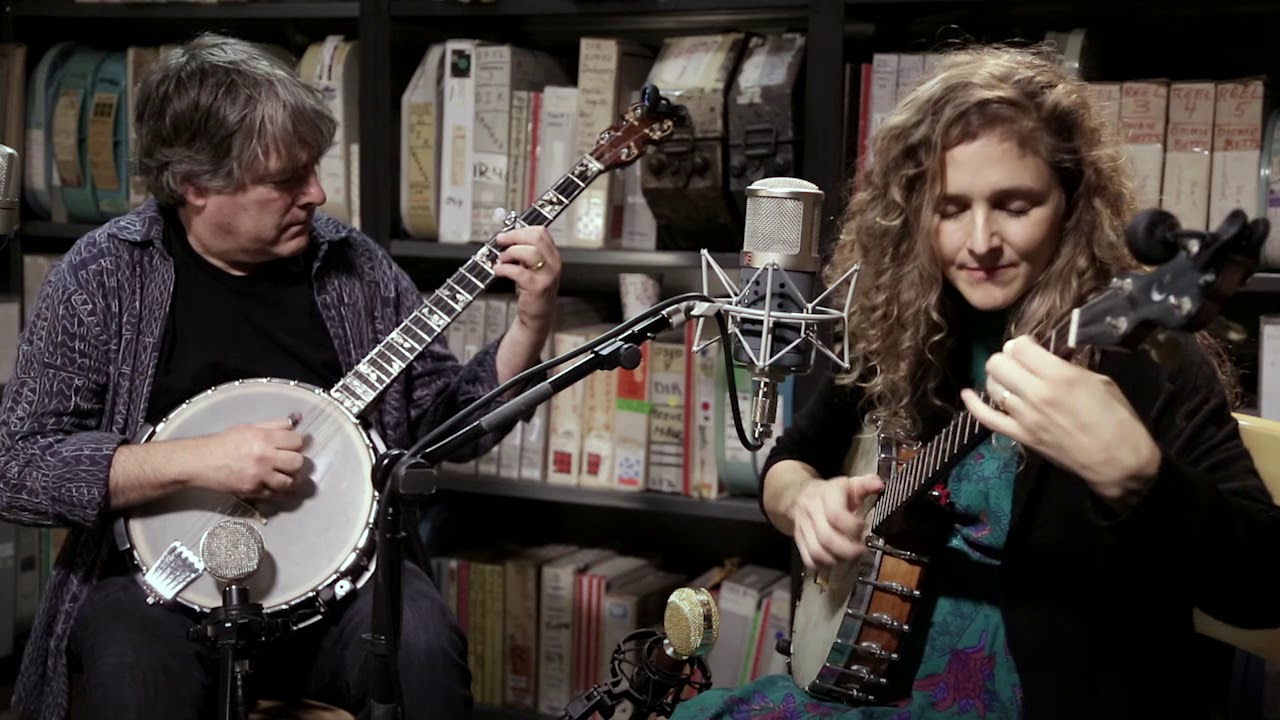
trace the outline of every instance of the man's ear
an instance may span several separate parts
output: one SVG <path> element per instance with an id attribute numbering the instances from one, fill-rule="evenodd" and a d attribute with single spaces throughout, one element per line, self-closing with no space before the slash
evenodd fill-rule
<path id="1" fill-rule="evenodd" d="M 203 188 L 194 184 L 185 184 L 183 187 L 183 199 L 185 205 L 195 208 L 202 208 L 207 204 L 210 194 Z"/>

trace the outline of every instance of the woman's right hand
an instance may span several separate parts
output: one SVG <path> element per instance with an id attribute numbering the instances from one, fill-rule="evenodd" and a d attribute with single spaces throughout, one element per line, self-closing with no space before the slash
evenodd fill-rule
<path id="1" fill-rule="evenodd" d="M 290 492 L 298 482 L 297 475 L 304 465 L 306 459 L 302 452 L 304 437 L 293 429 L 293 423 L 287 419 L 250 425 L 238 425 L 201 439 L 202 462 L 198 485 L 244 498 L 264 498 Z"/>
<path id="2" fill-rule="evenodd" d="M 866 549 L 863 539 L 866 533 L 866 514 L 862 509 L 864 502 L 871 496 L 884 489 L 883 483 L 875 474 L 851 477 L 844 476 L 823 480 L 815 478 L 807 481 L 796 495 L 792 512 L 795 541 L 803 563 L 811 570 L 828 567 L 838 562 L 856 560 Z"/>

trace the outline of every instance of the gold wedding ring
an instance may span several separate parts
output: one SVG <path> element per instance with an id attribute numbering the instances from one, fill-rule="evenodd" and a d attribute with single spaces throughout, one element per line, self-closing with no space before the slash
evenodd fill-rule
<path id="1" fill-rule="evenodd" d="M 546 265 L 545 260 L 540 259 L 535 265 L 533 265 L 531 269 L 536 272 Z"/>

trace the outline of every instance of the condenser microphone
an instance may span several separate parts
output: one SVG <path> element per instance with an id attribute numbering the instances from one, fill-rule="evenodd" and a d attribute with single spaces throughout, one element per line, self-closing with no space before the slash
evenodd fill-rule
<path id="1" fill-rule="evenodd" d="M 754 384 L 750 420 L 754 437 L 769 437 L 777 412 L 777 386 L 786 376 L 807 374 L 814 366 L 815 346 L 802 340 L 806 327 L 798 322 L 767 322 L 773 314 L 779 317 L 806 313 L 809 299 L 813 297 L 819 262 L 818 256 L 823 193 L 815 184 L 798 178 L 774 177 L 759 180 L 747 187 L 743 248 L 740 264 L 740 294 L 735 304 L 742 308 L 761 311 L 762 317 L 742 316 L 733 349 L 734 360 L 748 367 Z"/>
<path id="2" fill-rule="evenodd" d="M 686 587 L 677 589 L 669 596 L 663 622 L 664 636 L 660 641 L 651 645 L 629 680 L 630 698 L 637 709 L 648 713 L 657 712 L 671 703 L 670 708 L 680 700 L 676 691 L 683 689 L 687 675 L 692 670 L 710 674 L 700 659 L 708 655 L 717 640 L 719 627 L 719 611 L 714 599 L 707 589 Z"/>
<path id="3" fill-rule="evenodd" d="M 854 263 L 819 294 L 819 252 L 823 192 L 812 182 L 786 176 L 761 179 L 746 188 L 745 234 L 737 284 L 723 270 L 707 250 L 702 250 L 703 295 L 713 295 L 708 281 L 712 273 L 730 295 L 690 311 L 690 316 L 699 318 L 695 353 L 720 339 L 701 342 L 703 328 L 708 315 L 719 315 L 730 347 L 725 349 L 731 359 L 748 370 L 754 384 L 748 430 L 739 423 L 737 397 L 730 397 L 740 440 L 746 449 L 756 451 L 764 447 L 761 439 L 771 436 L 777 415 L 777 385 L 790 375 L 805 375 L 813 369 L 816 352 L 822 352 L 841 372 L 849 370 L 847 321 L 860 264 Z M 840 289 L 845 289 L 843 302 L 831 308 L 823 304 Z M 840 336 L 840 349 L 831 338 L 834 332 Z"/>
<path id="4" fill-rule="evenodd" d="M 19 227 L 19 199 L 21 191 L 21 184 L 20 165 L 18 153 L 12 148 L 5 145 L 0 145 L 0 237 L 7 237 L 14 233 Z"/>
<path id="5" fill-rule="evenodd" d="M 251 600 L 249 587 L 243 581 L 258 572 L 263 556 L 264 546 L 262 536 L 254 526 L 242 520 L 228 518 L 220 521 L 206 531 L 200 541 L 200 556 L 208 573 L 223 583 L 221 606 L 213 609 L 201 623 L 188 631 L 189 639 L 205 641 L 216 649 L 219 657 L 217 720 L 234 720 L 248 717 L 253 706 L 252 695 L 246 691 L 247 677 L 253 670 L 252 656 L 241 656 L 244 648 L 270 639 L 286 629 L 286 620 L 266 620 L 262 605 Z"/>
<path id="6" fill-rule="evenodd" d="M 712 678 L 706 660 L 719 635 L 719 611 L 714 598 L 705 588 L 681 587 L 670 594 L 664 616 L 663 629 L 643 628 L 630 632 L 616 647 L 610 658 L 610 677 L 607 683 L 596 684 L 569 703 L 559 720 L 585 720 L 592 717 L 611 718 L 622 703 L 629 703 L 635 718 L 671 717 L 676 707 L 689 693 L 698 694 L 712 687 Z"/>
<path id="7" fill-rule="evenodd" d="M 237 583 L 251 576 L 258 570 L 264 550 L 261 534 L 249 523 L 239 520 L 226 519 L 217 523 L 204 534 L 200 546 L 200 555 L 209 574 L 224 582 Z"/>

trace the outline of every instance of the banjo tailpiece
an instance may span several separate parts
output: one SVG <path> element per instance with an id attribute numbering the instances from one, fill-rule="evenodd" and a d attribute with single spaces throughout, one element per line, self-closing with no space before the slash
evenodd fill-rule
<path id="1" fill-rule="evenodd" d="M 202 575 L 206 568 L 202 559 L 179 541 L 174 541 L 142 578 L 147 594 L 147 603 L 152 604 L 170 601 L 180 592 Z"/>

